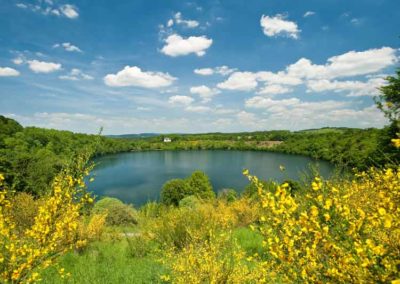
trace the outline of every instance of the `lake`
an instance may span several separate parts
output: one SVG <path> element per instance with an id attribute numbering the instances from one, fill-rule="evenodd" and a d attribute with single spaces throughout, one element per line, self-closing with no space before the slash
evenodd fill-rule
<path id="1" fill-rule="evenodd" d="M 210 150 L 194 150 L 192 151 L 154 151 L 122 153 L 100 157 L 95 160 L 96 165 L 93 171 L 95 181 L 87 184 L 90 190 L 99 197 L 104 196 L 116 197 L 127 203 L 139 206 L 151 200 L 158 200 L 162 186 L 167 181 L 174 178 L 184 178 L 190 175 L 194 170 L 201 170 L 208 175 L 216 192 L 225 188 L 233 188 L 239 192 L 243 191 L 248 181 L 242 174 L 243 169 L 248 168 L 251 174 L 256 175 L 262 179 L 271 179 L 281 182 L 286 179 L 299 180 L 299 176 L 310 171 L 310 165 L 318 166 L 321 176 L 328 177 L 334 169 L 333 165 L 325 161 L 316 161 L 308 157 L 296 155 L 256 151 Z M 286 168 L 283 172 L 279 169 L 280 164 Z"/>

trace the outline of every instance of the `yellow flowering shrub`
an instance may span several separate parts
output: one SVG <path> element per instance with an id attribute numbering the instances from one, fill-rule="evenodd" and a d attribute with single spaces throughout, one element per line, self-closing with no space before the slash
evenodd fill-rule
<path id="1" fill-rule="evenodd" d="M 262 260 L 264 269 L 275 271 L 282 282 L 353 283 L 372 283 L 393 281 L 399 277 L 400 251 L 400 169 L 370 169 L 369 171 L 356 174 L 352 180 L 332 183 L 317 177 L 312 182 L 308 191 L 303 194 L 291 195 L 288 184 L 276 185 L 274 190 L 265 190 L 261 182 L 254 176 L 244 173 L 258 188 L 259 202 L 262 208 L 262 213 L 257 226 L 252 228 L 258 230 L 264 237 L 263 246 L 267 253 L 268 257 Z"/>
<path id="2" fill-rule="evenodd" d="M 265 281 L 262 269 L 257 269 L 257 264 L 250 259 L 246 259 L 245 252 L 229 237 L 230 232 L 217 234 L 211 231 L 208 239 L 193 241 L 181 250 L 179 251 L 172 249 L 167 252 L 163 261 L 170 273 L 161 276 L 161 280 L 165 282 L 183 284 L 191 283 L 195 284 L 206 283 L 265 283 Z"/>
<path id="3" fill-rule="evenodd" d="M 12 217 L 12 213 L 18 205 L 12 202 L 12 194 L 3 183 L 4 177 L 0 173 L 0 282 L 5 283 L 31 283 L 37 281 L 40 277 L 40 271 L 45 268 L 54 263 L 55 259 L 66 252 L 83 244 L 84 240 L 77 239 L 77 232 L 80 215 L 81 210 L 86 203 L 93 201 L 84 189 L 83 175 L 72 174 L 67 170 L 60 173 L 55 179 L 52 186 L 50 194 L 42 198 L 32 225 L 22 231 L 14 221 Z"/>
<path id="4" fill-rule="evenodd" d="M 210 231 L 221 231 L 230 229 L 240 225 L 247 225 L 257 220 L 259 215 L 258 214 L 257 206 L 253 205 L 250 200 L 246 198 L 229 203 L 220 200 L 210 201 L 206 201 L 199 204 L 194 208 L 180 207 L 181 208 L 171 207 L 165 210 L 162 215 L 154 218 L 148 218 L 145 223 L 148 231 L 152 233 L 155 239 L 167 246 L 173 246 L 177 248 L 183 248 L 193 240 L 204 239 L 208 239 Z"/>
<path id="5" fill-rule="evenodd" d="M 101 240 L 102 237 L 104 233 L 105 229 L 107 214 L 108 213 L 100 213 L 98 214 L 93 214 L 88 221 L 81 220 L 79 223 L 78 228 L 78 236 L 82 243 L 83 245 L 87 241 L 96 241 Z"/>

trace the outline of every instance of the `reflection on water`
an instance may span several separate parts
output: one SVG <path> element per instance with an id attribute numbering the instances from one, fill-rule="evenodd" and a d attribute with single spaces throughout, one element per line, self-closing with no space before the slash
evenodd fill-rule
<path id="1" fill-rule="evenodd" d="M 96 178 L 94 182 L 89 184 L 89 189 L 99 196 L 111 196 L 116 197 L 126 202 L 139 206 L 150 200 L 157 200 L 162 186 L 168 179 L 188 177 L 195 170 L 204 171 L 210 178 L 215 191 L 225 188 L 234 188 L 240 193 L 248 182 L 241 172 L 245 167 L 253 174 L 263 179 L 272 179 L 278 181 L 282 181 L 286 179 L 299 179 L 299 174 L 309 172 L 310 165 L 317 165 L 322 176 L 329 176 L 333 169 L 332 165 L 324 161 L 315 161 L 308 157 L 265 152 L 247 151 L 201 150 L 203 151 L 158 151 L 123 153 L 101 157 L 95 160 L 96 166 L 93 172 Z M 279 169 L 279 165 L 284 165 L 286 169 L 283 173 Z"/>

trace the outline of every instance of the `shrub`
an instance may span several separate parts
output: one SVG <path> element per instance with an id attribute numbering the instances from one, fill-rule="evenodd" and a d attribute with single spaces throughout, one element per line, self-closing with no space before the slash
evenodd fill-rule
<path id="1" fill-rule="evenodd" d="M 187 180 L 187 182 L 190 188 L 191 193 L 196 196 L 202 199 L 208 199 L 216 197 L 212 187 L 212 186 L 208 177 L 204 172 L 198 171 L 194 171 L 191 175 Z"/>
<path id="2" fill-rule="evenodd" d="M 27 193 L 22 192 L 16 194 L 12 197 L 11 202 L 13 205 L 13 209 L 11 212 L 11 217 L 15 223 L 17 231 L 21 233 L 34 224 L 34 219 L 37 214 L 39 205 L 40 202 L 35 200 L 33 196 Z"/>
<path id="3" fill-rule="evenodd" d="M 258 268 L 259 265 L 247 258 L 244 251 L 226 234 L 217 234 L 211 232 L 208 240 L 197 240 L 191 243 L 180 251 L 169 250 L 166 257 L 165 265 L 169 268 L 170 274 L 160 276 L 162 281 L 171 281 L 171 283 L 191 283 L 195 284 L 208 283 L 260 283 L 264 276 L 264 271 Z"/>
<path id="4" fill-rule="evenodd" d="M 234 201 L 237 200 L 237 194 L 236 190 L 232 189 L 222 189 L 222 190 L 218 192 L 218 198 L 225 201 L 229 203 Z"/>
<path id="5" fill-rule="evenodd" d="M 75 168 L 65 170 L 56 176 L 51 188 L 50 194 L 44 197 L 37 211 L 33 224 L 21 232 L 16 231 L 17 227 L 13 219 L 13 213 L 19 205 L 10 201 L 10 194 L 7 186 L 3 184 L 4 178 L 0 172 L 0 283 L 29 283 L 36 282 L 45 268 L 54 263 L 57 258 L 74 248 L 79 248 L 83 243 L 77 237 L 81 209 L 88 202 L 92 202 L 92 198 L 84 191 L 83 174 L 77 175 L 70 174 L 75 170 L 84 173 L 87 160 L 85 156 L 79 160 Z M 29 197 L 25 196 L 28 206 L 32 203 Z"/>
<path id="6" fill-rule="evenodd" d="M 163 186 L 161 194 L 161 200 L 163 204 L 177 206 L 179 205 L 179 201 L 183 199 L 185 197 L 191 195 L 191 193 L 189 185 L 185 180 L 181 179 L 174 179 L 167 181 Z"/>
<path id="7" fill-rule="evenodd" d="M 247 176 L 257 187 L 259 204 L 263 210 L 257 226 L 250 226 L 262 235 L 265 252 L 268 256 L 266 263 L 267 270 L 277 272 L 285 283 L 300 283 L 304 282 L 317 283 L 350 283 L 354 282 L 365 283 L 389 283 L 399 278 L 400 244 L 400 209 L 400 169 L 371 169 L 367 172 L 358 173 L 351 180 L 333 181 L 324 181 L 316 176 L 303 195 L 290 195 L 289 184 L 275 185 L 275 188 L 266 190 L 256 177 Z M 270 275 L 272 283 L 280 280 Z"/>
<path id="8" fill-rule="evenodd" d="M 200 200 L 195 196 L 193 194 L 182 199 L 179 203 L 179 207 L 191 208 L 194 209 L 198 207 L 200 203 Z"/>
<path id="9" fill-rule="evenodd" d="M 125 204 L 121 201 L 119 199 L 115 198 L 106 197 L 96 202 L 93 208 L 93 214 L 107 214 L 106 220 L 106 224 L 111 226 L 126 225 L 132 225 L 138 223 L 138 219 L 136 210 L 130 205 Z"/>
<path id="10" fill-rule="evenodd" d="M 173 179 L 166 182 L 163 186 L 161 194 L 161 200 L 163 204 L 178 206 L 180 201 L 184 198 L 191 195 L 195 196 L 200 199 L 210 199 L 215 197 L 215 193 L 213 191 L 212 186 L 206 174 L 200 171 L 194 171 L 191 176 L 186 179 Z"/>

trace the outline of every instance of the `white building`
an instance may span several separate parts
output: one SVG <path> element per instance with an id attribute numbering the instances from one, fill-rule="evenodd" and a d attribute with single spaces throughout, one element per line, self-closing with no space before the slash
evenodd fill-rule
<path id="1" fill-rule="evenodd" d="M 163 141 L 163 142 L 167 143 L 171 142 L 171 138 L 167 137 L 165 137 Z"/>

